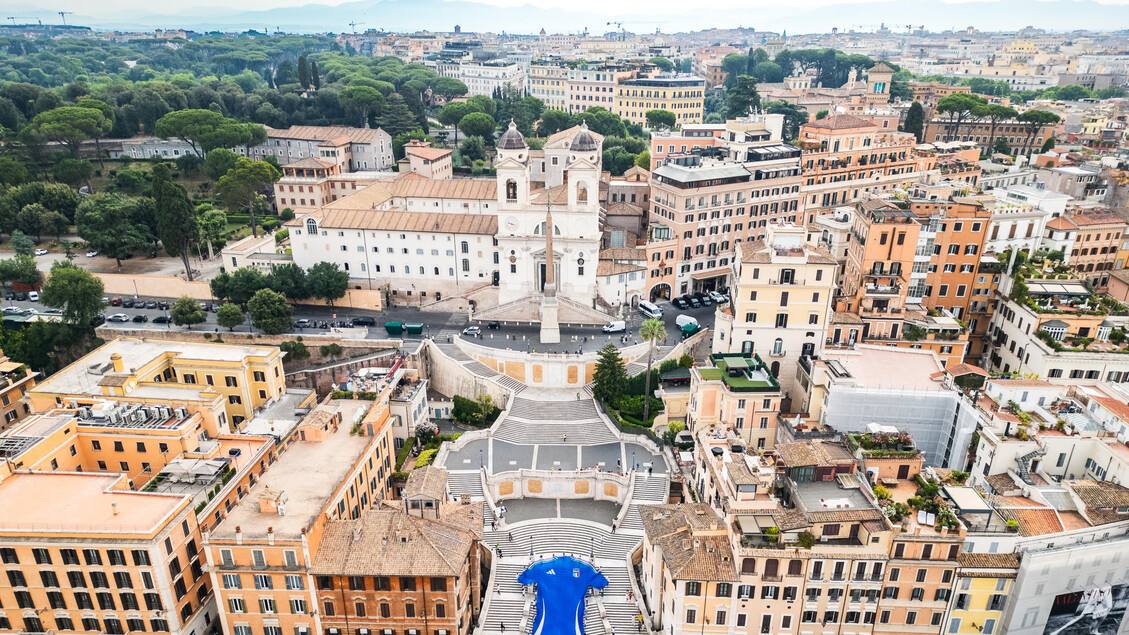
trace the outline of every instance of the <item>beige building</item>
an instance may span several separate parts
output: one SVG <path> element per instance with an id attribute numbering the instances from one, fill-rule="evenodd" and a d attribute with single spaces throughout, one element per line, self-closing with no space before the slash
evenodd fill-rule
<path id="1" fill-rule="evenodd" d="M 786 396 L 795 390 L 798 362 L 801 357 L 811 357 L 822 350 L 831 316 L 837 264 L 825 247 L 806 243 L 806 229 L 797 225 L 769 225 L 765 239 L 739 243 L 733 267 L 733 284 L 730 290 L 730 303 L 718 307 L 715 323 L 713 351 L 755 353 L 765 359 Z M 798 393 L 790 396 L 798 402 L 803 398 Z"/>
<path id="2" fill-rule="evenodd" d="M 670 111 L 675 114 L 676 124 L 703 122 L 703 112 L 705 81 L 697 77 L 659 77 L 624 80 L 617 85 L 613 112 L 621 117 L 635 124 L 645 125 L 646 111 L 658 109 Z"/>
<path id="3" fill-rule="evenodd" d="M 779 384 L 759 357 L 751 353 L 716 353 L 710 356 L 712 367 L 702 366 L 691 370 L 691 391 L 687 423 L 692 430 L 697 431 L 720 426 L 750 448 L 761 452 L 770 450 L 774 447 L 782 393 Z"/>
<path id="4" fill-rule="evenodd" d="M 449 179 L 453 177 L 452 162 L 453 150 L 432 147 L 425 142 L 419 141 L 412 141 L 404 146 L 405 157 L 398 164 L 398 169 L 400 173 L 414 174 L 424 178 L 438 180 Z"/>

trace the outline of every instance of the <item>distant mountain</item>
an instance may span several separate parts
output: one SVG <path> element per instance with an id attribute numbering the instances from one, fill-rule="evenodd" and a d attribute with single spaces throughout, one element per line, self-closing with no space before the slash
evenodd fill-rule
<path id="1" fill-rule="evenodd" d="M 634 32 L 652 32 L 656 27 L 667 33 L 692 30 L 742 26 L 770 31 L 798 33 L 826 32 L 836 27 L 842 30 L 873 30 L 880 22 L 897 31 L 910 24 L 923 25 L 931 31 L 960 30 L 970 25 L 982 30 L 1010 30 L 1031 26 L 1062 32 L 1079 29 L 1114 30 L 1129 28 L 1129 6 L 1084 0 L 974 0 L 966 3 L 917 0 L 843 2 L 815 9 L 792 7 L 788 3 L 756 4 L 736 9 L 703 10 L 687 2 L 685 11 L 672 14 L 642 15 L 592 12 L 559 8 L 546 9 L 527 5 L 505 8 L 470 0 L 357 0 L 334 6 L 314 4 L 257 11 L 240 11 L 235 4 L 215 7 L 197 5 L 180 10 L 126 11 L 70 16 L 67 23 L 87 25 L 99 29 L 188 28 L 198 30 L 280 29 L 289 32 L 347 32 L 351 21 L 362 23 L 360 29 L 451 31 L 456 24 L 466 31 L 537 33 L 542 27 L 551 32 L 579 32 L 586 28 L 595 35 L 610 30 L 608 20 L 619 20 Z M 27 3 L 0 3 L 2 11 L 28 11 Z M 11 15 L 34 15 L 24 12 Z"/>

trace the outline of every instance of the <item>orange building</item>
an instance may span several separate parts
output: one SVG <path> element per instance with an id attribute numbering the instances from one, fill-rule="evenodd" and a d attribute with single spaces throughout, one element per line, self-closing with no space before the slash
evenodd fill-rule
<path id="1" fill-rule="evenodd" d="M 1077 209 L 1068 211 L 1065 217 L 1077 227 L 1076 237 L 1067 261 L 1081 277 L 1087 278 L 1098 292 L 1104 292 L 1108 284 L 1110 272 L 1114 268 L 1121 245 L 1122 239 L 1129 229 L 1129 221 L 1123 211 L 1107 208 Z"/>
<path id="2" fill-rule="evenodd" d="M 871 120 L 847 114 L 838 114 L 802 125 L 797 143 L 802 146 L 803 192 L 810 223 L 814 215 L 827 212 L 833 207 L 858 200 L 863 194 L 887 192 L 908 186 L 915 182 L 931 159 L 915 157 L 913 150 L 916 142 L 913 134 L 883 131 Z"/>
<path id="3" fill-rule="evenodd" d="M 913 267 L 921 226 L 916 215 L 910 211 L 875 201 L 861 204 L 852 228 L 853 240 L 848 248 L 843 285 L 836 299 L 836 311 L 857 314 L 862 322 L 861 339 L 900 339 L 908 288 L 909 275 Z"/>
<path id="4" fill-rule="evenodd" d="M 31 407 L 25 396 L 26 392 L 35 385 L 35 379 L 40 373 L 31 370 L 25 365 L 12 361 L 0 351 L 0 412 L 0 433 L 31 413 Z"/>
<path id="5" fill-rule="evenodd" d="M 302 420 L 292 434 L 286 451 L 217 525 L 204 534 L 203 543 L 212 584 L 217 591 L 217 607 L 223 632 L 244 635 L 261 632 L 274 635 L 322 633 L 325 614 L 320 611 L 321 602 L 311 568 L 319 554 L 328 524 L 336 520 L 360 518 L 365 511 L 390 495 L 394 448 L 388 398 L 397 381 L 394 375 L 379 391 L 377 402 L 357 400 L 327 400 Z"/>
<path id="6" fill-rule="evenodd" d="M 934 233 L 933 246 L 933 255 L 930 261 L 922 303 L 927 308 L 947 308 L 957 319 L 965 316 L 973 299 L 973 294 L 992 212 L 975 200 L 956 198 L 949 201 L 931 201 L 911 200 L 910 207 Z"/>

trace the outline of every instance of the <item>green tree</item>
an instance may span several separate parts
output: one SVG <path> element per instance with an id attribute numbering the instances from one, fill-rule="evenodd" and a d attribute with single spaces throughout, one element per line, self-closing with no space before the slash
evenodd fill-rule
<path id="1" fill-rule="evenodd" d="M 122 257 L 129 253 L 149 246 L 152 237 L 147 226 L 136 221 L 140 208 L 147 205 L 151 206 L 151 199 L 129 197 L 116 193 L 107 193 L 103 192 L 86 197 L 79 206 L 75 218 L 78 235 L 96 250 L 115 258 L 120 267 Z"/>
<path id="2" fill-rule="evenodd" d="M 992 152 L 1000 154 L 1011 155 L 1012 153 L 1005 137 L 998 137 L 992 147 Z"/>
<path id="3" fill-rule="evenodd" d="M 376 88 L 359 85 L 352 85 L 338 93 L 338 102 L 341 108 L 353 114 L 360 122 L 360 126 L 364 127 L 368 125 L 370 115 L 379 115 L 385 103 L 385 98 Z M 386 132 L 392 133 L 385 128 Z"/>
<path id="4" fill-rule="evenodd" d="M 316 60 L 311 60 L 310 65 L 310 77 L 312 86 L 315 90 L 320 89 L 320 78 L 318 66 Z"/>
<path id="5" fill-rule="evenodd" d="M 1026 133 L 1023 146 L 1023 150 L 1025 153 L 1029 151 L 1032 141 L 1036 136 L 1044 127 L 1057 123 L 1061 119 L 1058 115 L 1048 111 L 1040 110 L 1027 110 L 1016 118 L 1021 122 Z"/>
<path id="6" fill-rule="evenodd" d="M 56 240 L 60 240 L 62 234 L 69 230 L 70 222 L 63 214 L 52 210 L 45 210 L 39 215 L 38 222 L 40 231 L 49 235 L 55 235 Z M 70 242 L 64 242 L 64 246 L 69 246 Z"/>
<path id="7" fill-rule="evenodd" d="M 260 191 L 279 179 L 281 175 L 275 167 L 264 161 L 253 161 L 244 157 L 239 157 L 235 165 L 229 172 L 219 179 L 216 190 L 220 198 L 229 209 L 247 207 L 253 235 L 258 237 L 255 213 L 255 203 Z"/>
<path id="8" fill-rule="evenodd" d="M 464 139 L 459 146 L 459 152 L 464 161 L 469 162 L 485 159 L 485 143 L 482 137 L 478 136 L 471 136 Z"/>
<path id="9" fill-rule="evenodd" d="M 1055 99 L 1063 101 L 1076 101 L 1093 97 L 1093 93 L 1089 89 L 1084 86 L 1078 85 L 1059 86 L 1055 91 Z"/>
<path id="10" fill-rule="evenodd" d="M 47 209 L 38 203 L 33 203 L 26 206 L 17 213 L 16 220 L 16 228 L 26 234 L 35 234 L 37 243 L 42 240 L 43 222 L 45 215 L 49 213 Z"/>
<path id="11" fill-rule="evenodd" d="M 431 86 L 433 93 L 449 99 L 466 95 L 469 91 L 465 83 L 455 78 L 445 77 L 437 77 L 432 80 Z"/>
<path id="12" fill-rule="evenodd" d="M 306 56 L 299 56 L 298 65 L 298 77 L 299 83 L 304 90 L 310 88 L 310 68 Z"/>
<path id="13" fill-rule="evenodd" d="M 95 108 L 85 108 L 74 106 L 65 106 L 36 114 L 29 126 L 48 139 L 64 145 L 74 158 L 78 158 L 79 150 L 82 142 L 108 133 L 111 125 L 102 112 Z"/>
<path id="14" fill-rule="evenodd" d="M 725 56 L 722 61 L 721 66 L 722 70 L 725 74 L 725 84 L 726 88 L 732 87 L 736 84 L 738 76 L 744 75 L 747 76 L 748 68 L 748 56 L 744 54 L 733 53 Z"/>
<path id="15" fill-rule="evenodd" d="M 393 137 L 392 146 L 394 160 L 399 161 L 405 157 L 404 146 L 409 142 L 414 140 L 426 142 L 430 144 L 434 144 L 435 140 L 420 129 L 415 129 Z"/>
<path id="16" fill-rule="evenodd" d="M 35 242 L 19 229 L 18 229 L 11 233 L 9 244 L 15 253 L 19 255 L 31 256 L 35 248 Z"/>
<path id="17" fill-rule="evenodd" d="M 323 298 L 329 306 L 333 306 L 334 301 L 344 296 L 348 288 L 349 274 L 345 271 L 341 270 L 338 264 L 324 261 L 314 264 L 307 273 L 306 287 L 311 296 Z"/>
<path id="18" fill-rule="evenodd" d="M 0 157 L 0 184 L 8 186 L 16 186 L 24 183 L 29 179 L 29 174 L 27 169 L 22 162 L 10 157 Z"/>
<path id="19" fill-rule="evenodd" d="M 661 56 L 656 56 L 651 58 L 648 62 L 658 67 L 663 73 L 668 73 L 674 70 L 674 64 L 668 59 Z"/>
<path id="20" fill-rule="evenodd" d="M 229 302 L 220 306 L 216 312 L 216 317 L 217 325 L 223 327 L 227 328 L 232 331 L 246 320 L 242 310 L 238 305 Z"/>
<path id="21" fill-rule="evenodd" d="M 241 267 L 233 272 L 227 281 L 226 294 L 222 296 L 218 295 L 216 297 L 226 297 L 237 303 L 242 304 L 248 302 L 258 291 L 268 287 L 269 280 L 267 276 L 256 269 L 249 267 Z"/>
<path id="22" fill-rule="evenodd" d="M 0 260 L 0 279 L 7 283 L 18 283 L 28 285 L 33 285 L 39 282 L 41 276 L 33 256 L 29 254 L 18 253 L 13 259 Z"/>
<path id="23" fill-rule="evenodd" d="M 269 289 L 260 289 L 247 303 L 253 326 L 272 336 L 290 330 L 292 323 L 292 310 L 285 297 L 278 293 Z"/>
<path id="24" fill-rule="evenodd" d="M 172 305 L 169 312 L 172 322 L 179 326 L 188 326 L 189 330 L 193 325 L 205 322 L 207 318 L 207 314 L 200 306 L 199 301 L 189 296 L 182 296 L 175 301 Z"/>
<path id="25" fill-rule="evenodd" d="M 646 150 L 636 155 L 635 165 L 644 169 L 650 171 L 651 167 L 651 157 L 650 152 Z"/>
<path id="26" fill-rule="evenodd" d="M 218 148 L 207 153 L 203 166 L 203 172 L 213 180 L 217 180 L 234 168 L 240 155 L 226 148 Z"/>
<path id="27" fill-rule="evenodd" d="M 605 404 L 612 405 L 623 393 L 627 380 L 625 366 L 616 346 L 608 344 L 599 351 L 599 358 L 596 365 L 593 376 L 594 385 L 593 390 L 594 396 Z"/>
<path id="28" fill-rule="evenodd" d="M 444 106 L 439 112 L 437 118 L 443 125 L 453 127 L 455 132 L 454 142 L 457 144 L 458 140 L 458 124 L 470 111 L 469 106 L 464 102 L 453 102 Z"/>
<path id="29" fill-rule="evenodd" d="M 659 341 L 668 337 L 662 320 L 651 318 L 642 323 L 639 330 L 639 337 L 648 343 L 648 352 L 645 381 L 643 422 L 649 422 L 651 392 L 650 388 L 654 346 Z"/>
<path id="30" fill-rule="evenodd" d="M 494 132 L 496 128 L 496 123 L 492 116 L 485 113 L 477 112 L 466 114 L 458 124 L 458 129 L 462 131 L 467 137 L 474 136 L 479 136 L 486 142 L 492 145 L 494 138 Z"/>
<path id="31" fill-rule="evenodd" d="M 954 138 L 959 138 L 961 134 L 961 126 L 967 120 L 976 118 L 972 111 L 978 107 L 985 105 L 986 101 L 981 98 L 965 93 L 954 93 L 940 99 L 935 109 L 936 114 L 948 116 L 944 141 L 950 141 Z"/>
<path id="32" fill-rule="evenodd" d="M 1054 148 L 1056 143 L 1054 137 L 1048 137 L 1043 144 L 1040 150 L 1040 153 L 1045 153 Z"/>
<path id="33" fill-rule="evenodd" d="M 976 109 L 973 112 L 989 122 L 989 140 L 986 146 L 988 148 L 992 148 L 994 144 L 997 129 L 1000 122 L 1015 119 L 1018 115 L 1017 111 L 1009 107 L 996 104 L 990 104 Z"/>
<path id="34" fill-rule="evenodd" d="M 779 83 L 784 81 L 784 72 L 780 65 L 773 62 L 766 61 L 757 64 L 752 68 L 750 74 L 760 83 Z"/>
<path id="35" fill-rule="evenodd" d="M 88 160 L 69 158 L 64 158 L 57 162 L 54 168 L 54 174 L 56 179 L 71 186 L 76 186 L 82 183 L 89 185 L 89 179 L 94 175 L 94 169 L 92 163 Z"/>
<path id="36" fill-rule="evenodd" d="M 646 123 L 648 128 L 654 130 L 663 127 L 670 129 L 674 129 L 676 122 L 676 118 L 675 114 L 669 111 L 660 109 L 653 109 L 646 111 L 645 116 Z"/>
<path id="37" fill-rule="evenodd" d="M 266 141 L 265 127 L 257 124 L 245 124 L 214 111 L 205 109 L 184 109 L 171 112 L 161 117 L 156 123 L 155 133 L 162 138 L 177 138 L 191 145 L 194 151 L 200 158 L 204 158 L 206 153 L 218 148 L 228 149 L 239 146 L 255 145 Z"/>
<path id="38" fill-rule="evenodd" d="M 167 254 L 174 257 L 180 256 L 185 269 L 187 280 L 193 281 L 192 269 L 189 260 L 189 245 L 198 238 L 198 225 L 195 211 L 184 188 L 180 185 L 173 182 L 171 172 L 167 164 L 162 163 L 153 168 L 153 195 L 156 205 L 157 234 Z"/>
<path id="39" fill-rule="evenodd" d="M 540 123 L 538 127 L 538 135 L 543 136 L 548 136 L 560 131 L 568 128 L 571 124 L 571 118 L 568 113 L 560 110 L 548 109 L 543 112 Z"/>
<path id="40" fill-rule="evenodd" d="M 734 119 L 748 116 L 752 109 L 760 106 L 760 98 L 756 88 L 756 79 L 747 75 L 741 75 L 736 77 L 733 83 L 727 92 L 726 114 L 729 119 Z"/>
<path id="41" fill-rule="evenodd" d="M 268 287 L 283 294 L 286 298 L 293 301 L 302 300 L 310 297 L 310 293 L 306 271 L 299 265 L 292 263 L 287 263 L 274 268 L 268 276 Z"/>
<path id="42" fill-rule="evenodd" d="M 200 239 L 208 245 L 208 255 L 209 259 L 215 258 L 215 248 L 224 242 L 227 234 L 227 215 L 223 210 L 215 208 L 209 203 L 204 203 L 196 206 L 197 227 Z"/>
<path id="43" fill-rule="evenodd" d="M 922 142 L 924 131 L 924 110 L 919 102 L 914 101 L 907 111 L 903 127 L 904 131 L 913 133 L 918 142 Z"/>
<path id="44" fill-rule="evenodd" d="M 409 108 L 403 97 L 399 94 L 394 94 L 387 100 L 380 118 L 380 126 L 393 137 L 420 127 L 417 118 Z"/>
<path id="45" fill-rule="evenodd" d="M 826 109 L 818 110 L 815 117 L 816 121 L 826 118 L 830 112 Z"/>
<path id="46" fill-rule="evenodd" d="M 104 292 L 104 286 L 101 279 L 67 261 L 56 261 L 52 266 L 50 273 L 40 290 L 40 302 L 47 306 L 62 309 L 62 319 L 66 322 L 84 328 L 88 327 L 95 316 L 100 315 L 103 309 L 101 298 Z"/>

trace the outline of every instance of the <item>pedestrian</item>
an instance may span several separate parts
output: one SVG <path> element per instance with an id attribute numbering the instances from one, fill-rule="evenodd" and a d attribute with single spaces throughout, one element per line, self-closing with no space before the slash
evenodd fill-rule
<path id="1" fill-rule="evenodd" d="M 491 523 L 492 532 L 493 531 L 497 531 L 497 524 L 496 520 L 492 520 Z"/>
<path id="2" fill-rule="evenodd" d="M 500 631 L 504 633 L 506 629 L 504 622 L 500 622 Z"/>
<path id="3" fill-rule="evenodd" d="M 653 466 L 648 466 L 648 476 L 653 475 Z"/>
<path id="4" fill-rule="evenodd" d="M 567 440 L 567 433 L 562 433 L 562 442 L 566 442 Z"/>
<path id="5" fill-rule="evenodd" d="M 577 400 L 579 401 L 581 397 L 581 395 L 579 391 L 577 394 Z"/>
<path id="6" fill-rule="evenodd" d="M 512 542 L 513 540 L 512 532 L 508 532 L 508 540 Z"/>

